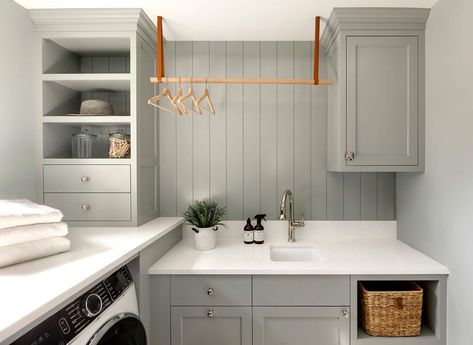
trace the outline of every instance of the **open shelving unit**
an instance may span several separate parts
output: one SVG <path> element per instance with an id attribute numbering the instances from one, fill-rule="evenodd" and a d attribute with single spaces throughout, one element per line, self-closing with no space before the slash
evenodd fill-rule
<path id="1" fill-rule="evenodd" d="M 130 38 L 112 37 L 98 38 L 62 37 L 55 40 L 48 38 L 43 40 L 43 72 L 42 76 L 43 96 L 43 115 L 42 119 L 43 139 L 43 159 L 63 159 L 72 158 L 72 135 L 86 131 L 97 136 L 94 142 L 93 154 L 92 158 L 103 159 L 108 159 L 108 136 L 112 133 L 121 132 L 130 134 L 132 120 L 130 102 L 131 76 L 130 71 Z M 110 116 L 103 116 L 95 115 L 83 116 L 79 114 L 81 102 L 90 99 L 98 99 L 112 103 L 116 115 Z M 81 164 L 82 160 L 77 159 L 77 164 Z M 111 161 L 118 162 L 117 158 Z"/>
<path id="2" fill-rule="evenodd" d="M 149 75 L 154 73 L 156 50 L 155 26 L 141 9 L 112 9 L 105 13 L 98 9 L 39 9 L 29 11 L 36 28 L 42 53 L 40 84 L 41 88 L 40 126 L 41 130 L 41 158 L 43 177 L 42 195 L 44 203 L 63 210 L 66 222 L 74 226 L 137 226 L 158 216 L 158 123 L 157 112 L 146 104 L 146 100 L 155 93 L 156 86 L 149 84 Z M 130 158 L 109 158 L 109 135 L 117 132 L 129 134 L 130 138 Z M 72 135 L 84 132 L 95 135 L 91 157 L 82 159 L 72 157 Z M 107 116 L 80 114 L 81 102 L 94 99 L 112 103 L 114 115 Z M 98 181 L 114 181 L 113 188 L 94 189 Z"/>

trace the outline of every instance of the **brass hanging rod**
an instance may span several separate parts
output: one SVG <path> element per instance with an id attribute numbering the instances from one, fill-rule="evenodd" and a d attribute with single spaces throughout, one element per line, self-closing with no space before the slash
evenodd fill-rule
<path id="1" fill-rule="evenodd" d="M 331 80 L 319 80 L 319 73 L 320 23 L 320 16 L 315 17 L 315 31 L 314 54 L 314 74 L 313 79 L 273 79 L 269 78 L 265 79 L 259 78 L 222 78 L 200 77 L 165 77 L 164 70 L 164 43 L 162 25 L 162 17 L 158 15 L 157 22 L 157 53 L 156 66 L 157 76 L 149 78 L 152 83 L 206 83 L 211 84 L 215 83 L 224 84 L 266 84 L 319 85 L 329 85 L 334 82 Z"/>

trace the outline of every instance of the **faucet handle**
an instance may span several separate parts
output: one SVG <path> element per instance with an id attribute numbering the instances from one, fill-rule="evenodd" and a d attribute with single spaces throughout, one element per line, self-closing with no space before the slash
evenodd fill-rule
<path id="1" fill-rule="evenodd" d="M 304 218 L 304 214 L 302 211 L 301 216 L 301 220 L 297 220 L 293 221 L 293 226 L 296 227 L 304 227 L 305 225 Z"/>

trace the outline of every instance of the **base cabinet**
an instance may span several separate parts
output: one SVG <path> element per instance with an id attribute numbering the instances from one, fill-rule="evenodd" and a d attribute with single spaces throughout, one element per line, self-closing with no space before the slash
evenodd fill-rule
<path id="1" fill-rule="evenodd" d="M 251 345 L 252 343 L 252 318 L 251 307 L 171 307 L 171 345 Z"/>
<path id="2" fill-rule="evenodd" d="M 350 321 L 348 308 L 330 307 L 253 307 L 253 344 L 264 345 L 311 345 L 315 344 L 332 345 L 349 345 L 349 341 Z"/>
<path id="3" fill-rule="evenodd" d="M 447 275 L 256 275 L 197 275 L 155 275 L 150 278 L 150 345 L 446 345 L 446 311 Z M 359 283 L 366 281 L 407 281 L 416 282 L 423 290 L 422 330 L 418 337 L 382 337 L 369 336 L 364 332 L 360 319 Z"/>

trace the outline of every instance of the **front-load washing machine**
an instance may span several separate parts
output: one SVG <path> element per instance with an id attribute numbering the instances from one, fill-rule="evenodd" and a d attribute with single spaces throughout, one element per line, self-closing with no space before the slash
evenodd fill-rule
<path id="1" fill-rule="evenodd" d="M 146 334 L 142 323 L 139 319 L 137 297 L 133 280 L 126 266 L 124 266 L 86 292 L 82 295 L 12 343 L 14 345 L 147 345 Z"/>

